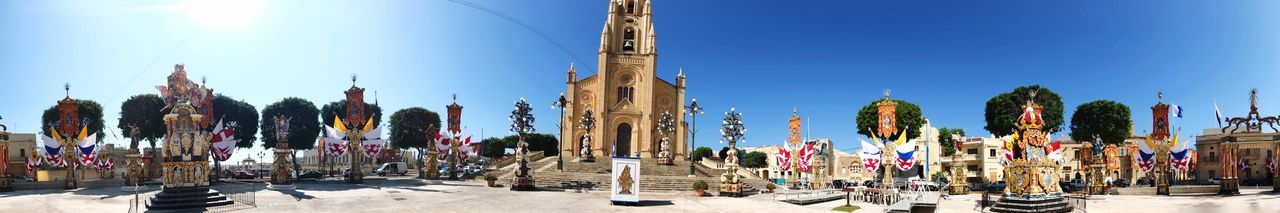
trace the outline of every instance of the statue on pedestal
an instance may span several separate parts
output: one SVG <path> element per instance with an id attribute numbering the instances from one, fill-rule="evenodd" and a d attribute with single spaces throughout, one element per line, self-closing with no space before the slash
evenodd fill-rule
<path id="1" fill-rule="evenodd" d="M 737 173 L 739 159 L 736 147 L 736 143 L 745 140 L 745 126 L 741 118 L 741 113 L 736 112 L 736 108 L 731 108 L 730 112 L 726 112 L 721 128 L 722 138 L 721 142 L 728 142 L 728 150 L 725 159 L 725 173 L 721 175 L 720 195 L 737 196 L 741 194 L 741 180 Z"/>
<path id="2" fill-rule="evenodd" d="M 511 190 L 525 191 L 534 189 L 534 180 L 529 171 L 530 169 L 528 159 L 528 148 L 529 144 L 525 141 L 525 134 L 535 130 L 534 125 L 535 119 L 532 114 L 532 109 L 528 103 L 522 98 L 515 103 L 515 108 L 509 117 L 512 122 L 510 130 L 519 134 L 519 140 L 516 150 L 516 155 L 518 167 L 514 172 L 514 176 Z"/>
<path id="3" fill-rule="evenodd" d="M 661 165 L 673 165 L 674 156 L 672 154 L 670 148 L 670 142 L 669 135 L 675 131 L 674 119 L 670 112 L 663 112 L 660 116 L 658 120 L 656 129 L 662 136 L 659 143 L 659 151 L 657 156 L 658 164 Z"/>
<path id="4" fill-rule="evenodd" d="M 293 165 L 291 161 L 291 151 L 288 146 L 290 130 L 290 122 L 292 118 L 282 115 L 274 115 L 276 145 L 273 151 L 274 157 L 270 189 L 283 190 L 288 190 L 297 189 L 292 185 Z"/>

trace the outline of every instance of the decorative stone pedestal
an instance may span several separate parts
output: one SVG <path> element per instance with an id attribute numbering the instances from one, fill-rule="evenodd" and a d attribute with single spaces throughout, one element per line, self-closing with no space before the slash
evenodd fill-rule
<path id="1" fill-rule="evenodd" d="M 1001 198 L 989 211 L 1003 213 L 1065 213 L 1072 212 L 1073 208 L 1064 198 L 1060 197 L 1030 198 L 1023 198 L 1006 196 Z"/>
<path id="2" fill-rule="evenodd" d="M 722 196 L 736 197 L 741 195 L 741 183 L 722 183 L 721 182 L 720 187 L 719 191 L 721 197 Z"/>
<path id="3" fill-rule="evenodd" d="M 519 191 L 530 191 L 535 189 L 534 184 L 534 179 L 531 177 L 514 177 L 512 186 L 510 190 Z"/>
<path id="4" fill-rule="evenodd" d="M 1220 189 L 1218 195 L 1240 195 L 1239 186 L 1239 180 L 1234 177 L 1226 177 L 1221 179 Z"/>
<path id="5" fill-rule="evenodd" d="M 131 189 L 136 185 L 140 185 L 143 180 L 142 156 L 136 148 L 134 149 L 130 149 L 128 154 L 126 156 L 126 169 L 125 188 L 129 188 Z"/>

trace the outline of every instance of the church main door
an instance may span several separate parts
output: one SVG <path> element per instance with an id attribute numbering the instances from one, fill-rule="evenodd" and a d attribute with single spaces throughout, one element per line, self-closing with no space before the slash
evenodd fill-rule
<path id="1" fill-rule="evenodd" d="M 615 155 L 620 156 L 630 156 L 631 152 L 630 145 L 632 128 L 630 124 L 624 123 L 618 126 L 616 134 L 617 138 L 615 141 Z"/>

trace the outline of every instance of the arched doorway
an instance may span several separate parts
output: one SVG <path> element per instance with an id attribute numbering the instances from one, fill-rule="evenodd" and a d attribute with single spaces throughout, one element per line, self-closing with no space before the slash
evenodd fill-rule
<path id="1" fill-rule="evenodd" d="M 626 123 L 622 123 L 617 127 L 615 145 L 615 155 L 620 156 L 624 156 L 629 157 L 631 154 L 630 144 L 631 145 L 632 126 Z"/>

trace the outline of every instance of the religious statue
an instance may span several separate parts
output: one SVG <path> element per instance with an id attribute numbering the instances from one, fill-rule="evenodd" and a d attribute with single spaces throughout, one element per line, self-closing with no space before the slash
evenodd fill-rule
<path id="1" fill-rule="evenodd" d="M 618 194 L 626 194 L 628 195 L 633 194 L 632 190 L 632 186 L 634 182 L 633 178 L 631 175 L 631 167 L 627 164 L 622 171 L 618 179 L 619 187 L 618 185 L 619 190 Z"/>
<path id="2" fill-rule="evenodd" d="M 675 131 L 675 127 L 673 115 L 669 112 L 663 112 L 659 117 L 656 130 L 662 135 L 659 145 L 658 156 L 658 163 L 661 165 L 673 165 L 674 156 L 671 154 L 670 139 L 669 141 L 670 134 Z"/>

